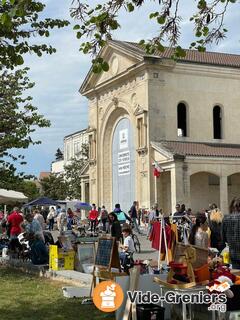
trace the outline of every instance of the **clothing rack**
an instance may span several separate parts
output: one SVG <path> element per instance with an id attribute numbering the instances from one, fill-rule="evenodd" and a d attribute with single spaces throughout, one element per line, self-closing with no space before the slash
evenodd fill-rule
<path id="1" fill-rule="evenodd" d="M 167 242 L 166 233 L 164 217 L 162 214 L 160 222 L 160 234 L 159 247 L 158 264 L 158 270 L 160 270 L 161 262 L 161 256 L 162 238 L 162 234 L 164 239 L 165 256 L 165 259 L 167 263 L 167 265 L 169 264 L 168 249 Z"/>

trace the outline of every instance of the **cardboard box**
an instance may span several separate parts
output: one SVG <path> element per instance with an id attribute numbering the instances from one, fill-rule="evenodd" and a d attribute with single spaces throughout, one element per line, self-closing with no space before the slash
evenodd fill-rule
<path id="1" fill-rule="evenodd" d="M 74 265 L 75 251 L 71 250 L 67 250 L 60 249 L 55 245 L 50 245 L 49 260 L 49 267 L 50 269 L 55 271 L 62 270 L 74 270 Z"/>

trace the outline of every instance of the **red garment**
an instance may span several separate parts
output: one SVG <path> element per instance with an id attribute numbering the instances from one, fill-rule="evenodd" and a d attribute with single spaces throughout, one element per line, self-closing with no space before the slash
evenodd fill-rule
<path id="1" fill-rule="evenodd" d="M 98 217 L 98 211 L 96 210 L 93 210 L 89 211 L 89 219 L 92 220 L 96 220 Z"/>
<path id="2" fill-rule="evenodd" d="M 152 248 L 159 250 L 160 242 L 160 233 L 161 223 L 157 221 L 155 222 L 154 222 L 150 236 L 150 241 L 152 241 Z M 169 225 L 165 224 L 166 237 L 167 245 L 168 249 L 171 249 L 171 240 L 172 242 L 171 228 Z M 164 238 L 163 231 L 162 233 L 162 238 L 161 249 L 161 253 L 165 253 L 165 249 Z"/>
<path id="3" fill-rule="evenodd" d="M 68 216 L 69 218 L 73 218 L 74 217 L 74 213 L 71 211 L 72 212 L 68 212 Z"/>
<path id="4" fill-rule="evenodd" d="M 23 217 L 17 212 L 15 211 L 9 215 L 7 219 L 7 221 L 11 224 L 10 229 L 10 235 L 12 236 L 16 236 L 20 234 L 21 233 L 21 229 L 20 225 L 23 221 Z"/>

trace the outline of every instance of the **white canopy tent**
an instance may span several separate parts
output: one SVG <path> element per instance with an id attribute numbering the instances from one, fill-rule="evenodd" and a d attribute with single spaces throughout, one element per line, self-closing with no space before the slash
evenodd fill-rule
<path id="1" fill-rule="evenodd" d="M 16 202 L 26 202 L 28 199 L 23 193 L 11 190 L 0 189 L 0 203 L 5 204 L 10 204 Z"/>

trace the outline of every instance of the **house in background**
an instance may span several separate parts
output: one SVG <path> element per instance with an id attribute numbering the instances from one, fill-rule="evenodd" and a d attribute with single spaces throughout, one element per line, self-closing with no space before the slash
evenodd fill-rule
<path id="1" fill-rule="evenodd" d="M 82 148 L 84 144 L 88 144 L 88 135 L 87 128 L 73 133 L 68 135 L 64 137 L 63 159 L 53 161 L 51 165 L 51 173 L 59 174 L 64 173 L 64 166 L 68 165 L 72 159 L 79 159 L 81 156 Z M 89 167 L 87 163 L 82 169 L 81 174 L 81 184 L 82 196 L 80 200 L 83 202 L 89 202 L 89 180 L 88 169 Z"/>

